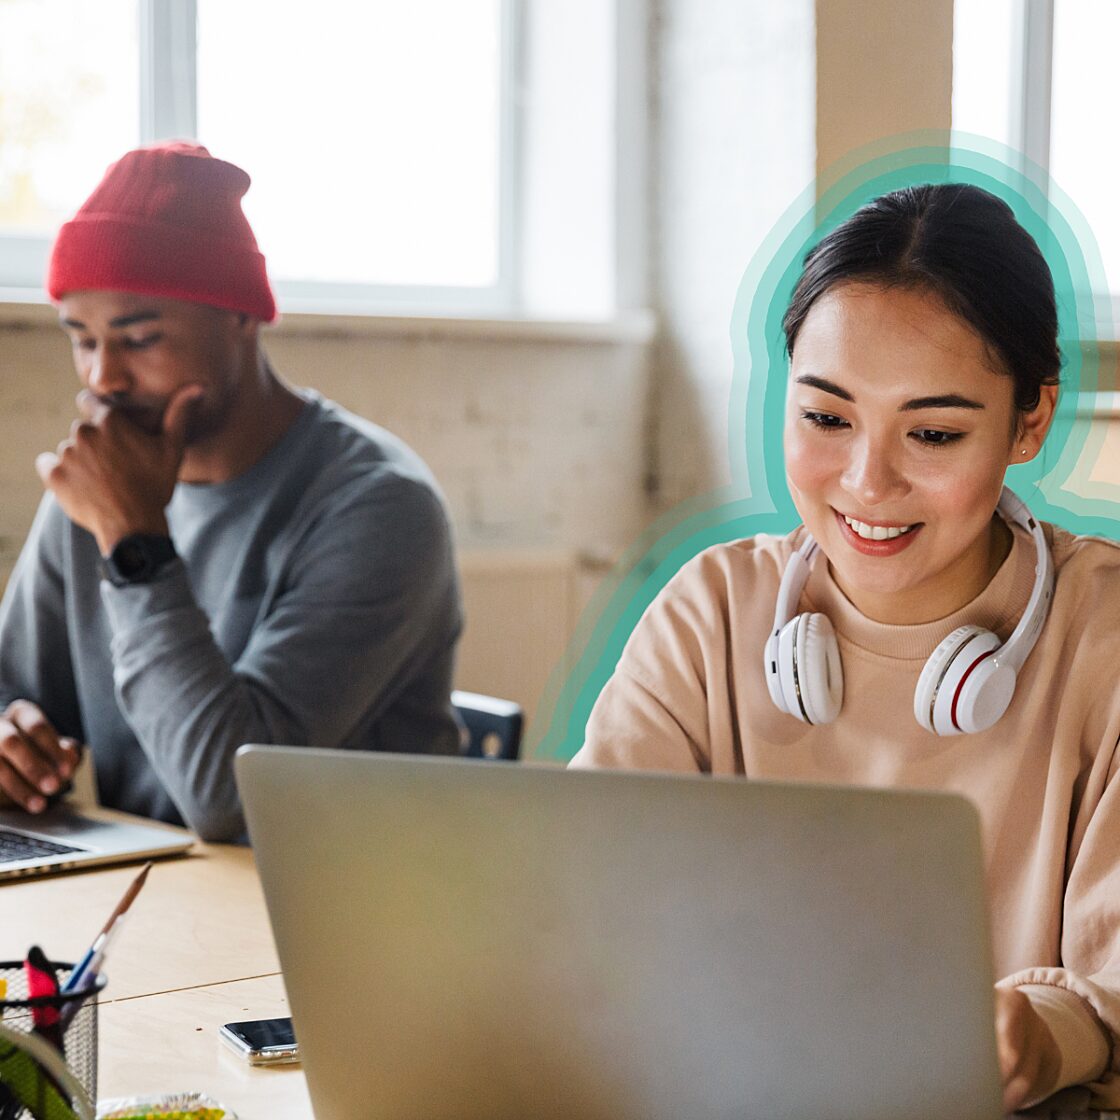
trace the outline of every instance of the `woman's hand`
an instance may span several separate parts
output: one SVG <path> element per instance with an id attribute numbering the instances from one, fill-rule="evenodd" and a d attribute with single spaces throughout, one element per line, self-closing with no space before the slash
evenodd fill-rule
<path id="1" fill-rule="evenodd" d="M 1005 1110 L 1010 1112 L 1036 1102 L 1055 1091 L 1062 1059 L 1057 1044 L 1048 1026 L 1034 1009 L 1029 999 L 1017 989 L 996 987 L 995 991 L 997 1045 L 1004 1087 L 1003 1102 Z"/>

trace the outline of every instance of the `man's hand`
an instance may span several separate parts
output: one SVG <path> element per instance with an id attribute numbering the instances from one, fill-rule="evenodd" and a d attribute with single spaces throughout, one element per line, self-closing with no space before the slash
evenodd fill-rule
<path id="1" fill-rule="evenodd" d="M 68 518 L 92 533 L 103 556 L 107 556 L 122 538 L 133 533 L 167 534 L 168 529 L 164 511 L 172 495 L 184 454 L 187 422 L 191 403 L 202 394 L 201 386 L 193 384 L 182 387 L 171 397 L 163 414 L 161 429 L 154 433 L 144 430 L 119 409 L 111 409 L 86 390 L 79 394 L 78 403 L 83 419 L 74 422 L 69 439 L 62 442 L 55 453 L 43 453 L 36 458 L 36 468 L 45 486 L 54 493 Z"/>
<path id="2" fill-rule="evenodd" d="M 1003 1101 L 1005 1111 L 1010 1112 L 1037 1101 L 1055 1091 L 1062 1058 L 1055 1040 L 1047 1025 L 1034 1009 L 1026 995 L 1017 990 L 997 987 L 995 991 L 997 1043 L 1004 1087 Z"/>
<path id="3" fill-rule="evenodd" d="M 75 739 L 60 736 L 37 705 L 25 700 L 14 700 L 0 718 L 0 803 L 10 801 L 33 813 L 41 812 L 47 805 L 47 798 L 59 792 L 72 775 L 80 759 L 80 747 Z"/>

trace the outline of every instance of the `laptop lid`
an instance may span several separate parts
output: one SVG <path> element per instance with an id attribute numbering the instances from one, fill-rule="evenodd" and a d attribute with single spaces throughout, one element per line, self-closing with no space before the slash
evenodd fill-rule
<path id="1" fill-rule="evenodd" d="M 61 803 L 41 814 L 33 815 L 14 808 L 0 809 L 0 880 L 42 874 L 80 867 L 173 855 L 188 850 L 195 839 L 188 831 L 104 810 L 88 808 L 78 812 Z"/>
<path id="2" fill-rule="evenodd" d="M 721 1117 L 980 1120 L 1002 1116 L 993 1021 L 992 977 L 977 816 L 967 801 L 950 796 L 599 772 L 363 753 L 248 747 L 239 752 L 236 769 L 317 1118 L 636 1120 L 704 1120 Z"/>

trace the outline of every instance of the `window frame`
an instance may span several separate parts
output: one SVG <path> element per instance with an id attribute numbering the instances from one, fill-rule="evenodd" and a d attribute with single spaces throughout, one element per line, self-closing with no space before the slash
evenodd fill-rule
<path id="1" fill-rule="evenodd" d="M 1048 172 L 1050 161 L 1054 5 L 1053 0 L 1023 0 L 1014 7 L 1012 81 L 1010 133 L 1012 146 L 1032 162 Z"/>
<path id="2" fill-rule="evenodd" d="M 520 299 L 519 253 L 522 169 L 522 126 L 517 94 L 522 85 L 524 53 L 524 0 L 500 0 L 500 43 L 498 173 L 497 276 L 493 284 L 480 287 L 424 285 L 393 285 L 271 279 L 282 310 L 295 313 L 497 315 L 515 313 Z M 140 102 L 139 143 L 143 145 L 167 139 L 197 138 L 197 0 L 137 0 Z M 0 252 L 6 263 L 0 279 L 0 298 L 17 299 L 41 292 L 52 237 L 14 233 L 0 235 Z"/>

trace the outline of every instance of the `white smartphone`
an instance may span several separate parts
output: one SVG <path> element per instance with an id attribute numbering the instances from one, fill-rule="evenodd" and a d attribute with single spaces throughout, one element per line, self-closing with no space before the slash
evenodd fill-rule
<path id="1" fill-rule="evenodd" d="M 247 1060 L 250 1065 L 277 1064 L 291 1064 L 300 1062 L 298 1049 L 290 1017 L 228 1023 L 220 1027 L 220 1036 L 224 1042 Z"/>

